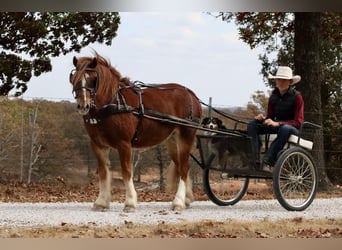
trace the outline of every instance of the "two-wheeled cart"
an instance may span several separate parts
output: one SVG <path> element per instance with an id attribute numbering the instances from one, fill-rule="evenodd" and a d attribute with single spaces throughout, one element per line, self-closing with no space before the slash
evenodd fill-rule
<path id="1" fill-rule="evenodd" d="M 321 126 L 308 122 L 304 122 L 299 131 L 299 136 L 291 135 L 286 146 L 278 155 L 274 167 L 274 171 L 270 172 L 262 170 L 256 161 L 257 157 L 253 154 L 251 138 L 247 135 L 246 131 L 237 129 L 238 125 L 241 121 L 233 118 L 222 112 L 202 102 L 200 103 L 208 107 L 211 115 L 211 110 L 223 116 L 236 122 L 233 129 L 227 129 L 219 131 L 202 127 L 198 124 L 186 119 L 179 118 L 158 112 L 153 112 L 137 113 L 137 115 L 141 115 L 146 118 L 162 122 L 195 128 L 205 132 L 197 134 L 197 143 L 199 150 L 200 160 L 191 154 L 191 156 L 203 170 L 203 178 L 204 190 L 211 201 L 218 205 L 222 206 L 233 205 L 243 198 L 246 192 L 251 178 L 258 179 L 268 179 L 273 180 L 273 189 L 276 197 L 281 205 L 286 209 L 290 211 L 300 211 L 304 210 L 311 204 L 315 197 L 318 183 L 317 168 L 310 152 L 313 146 L 313 142 L 303 137 L 305 130 L 309 129 L 312 133 Z M 271 142 L 277 136 L 274 134 L 265 134 L 263 142 L 264 150 L 259 153 L 263 154 Z"/>
<path id="2" fill-rule="evenodd" d="M 291 135 L 286 146 L 278 155 L 273 172 L 263 171 L 256 162 L 256 156 L 253 155 L 251 138 L 244 132 L 236 129 L 229 129 L 215 133 L 197 134 L 197 141 L 201 160 L 196 162 L 203 168 L 203 181 L 204 189 L 210 200 L 216 204 L 221 206 L 234 205 L 245 195 L 251 178 L 258 179 L 272 179 L 274 192 L 277 199 L 284 208 L 290 211 L 301 211 L 306 209 L 313 201 L 316 193 L 318 181 L 317 172 L 317 168 L 310 152 L 313 145 L 312 141 L 303 139 L 303 131 L 307 128 L 313 131 L 320 126 L 309 122 L 304 122 L 300 130 L 299 136 Z M 264 138 L 263 142 L 264 150 L 261 150 L 260 154 L 264 153 L 268 146 L 276 135 L 272 134 L 260 135 Z"/>

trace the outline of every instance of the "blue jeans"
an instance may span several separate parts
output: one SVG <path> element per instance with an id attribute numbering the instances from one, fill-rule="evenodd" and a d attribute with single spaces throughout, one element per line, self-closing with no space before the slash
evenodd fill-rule
<path id="1" fill-rule="evenodd" d="M 254 120 L 249 123 L 247 129 L 248 134 L 251 138 L 252 142 L 252 149 L 255 156 L 257 162 L 260 162 L 260 152 L 259 152 L 261 144 L 259 136 L 261 134 L 277 134 L 276 139 L 270 144 L 269 148 L 265 154 L 263 161 L 273 167 L 277 159 L 277 154 L 283 149 L 289 138 L 291 134 L 299 135 L 299 130 L 290 125 L 283 125 L 279 127 L 275 127 L 263 125 L 260 121 Z"/>

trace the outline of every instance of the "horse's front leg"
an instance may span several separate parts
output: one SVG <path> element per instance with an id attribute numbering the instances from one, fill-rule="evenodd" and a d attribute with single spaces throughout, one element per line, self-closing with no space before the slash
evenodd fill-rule
<path id="1" fill-rule="evenodd" d="M 98 165 L 99 188 L 99 193 L 98 197 L 95 202 L 93 208 L 95 210 L 102 210 L 109 209 L 109 206 L 111 198 L 111 177 L 109 169 L 110 164 L 109 157 L 109 148 L 101 148 L 96 145 L 93 142 L 92 145 L 93 151 L 97 159 Z"/>
<path id="2" fill-rule="evenodd" d="M 133 166 L 131 161 L 131 157 L 132 149 L 130 144 L 125 145 L 127 146 L 123 146 L 119 148 L 118 147 L 119 158 L 120 156 L 121 168 L 122 176 L 125 187 L 126 192 L 125 194 L 124 211 L 127 212 L 131 212 L 135 211 L 137 204 L 137 194 L 134 186 L 133 179 Z"/>

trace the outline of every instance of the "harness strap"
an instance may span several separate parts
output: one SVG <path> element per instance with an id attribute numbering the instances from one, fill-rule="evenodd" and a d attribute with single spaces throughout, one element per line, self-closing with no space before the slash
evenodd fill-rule
<path id="1" fill-rule="evenodd" d="M 94 125 L 95 125 L 101 122 L 107 118 L 108 116 L 119 113 L 126 113 L 136 111 L 137 109 L 133 107 L 128 105 L 113 104 L 109 104 L 104 106 L 103 106 L 99 111 L 98 115 L 95 117 L 91 117 L 88 115 L 83 116 L 84 122 Z"/>
<path id="2" fill-rule="evenodd" d="M 186 124 L 192 123 L 196 123 L 196 124 L 200 123 L 201 119 L 200 117 L 196 118 L 195 118 L 191 116 L 191 119 L 185 119 L 175 116 L 168 114 L 163 113 L 158 111 L 147 109 L 149 110 L 145 110 L 145 112 L 144 116 L 146 116 L 146 112 L 149 116 L 154 114 L 155 118 L 161 118 L 161 122 L 163 118 L 166 119 L 170 119 L 167 121 L 171 121 L 169 120 L 180 122 Z"/>
<path id="3" fill-rule="evenodd" d="M 185 119 L 153 110 L 145 110 L 142 98 L 142 88 L 146 87 L 151 88 L 164 89 L 162 90 L 173 89 L 171 88 L 165 88 L 158 85 L 145 84 L 141 82 L 134 82 L 134 84 L 129 86 L 121 87 L 118 90 L 116 94 L 112 99 L 111 102 L 117 102 L 108 104 L 100 108 L 98 113 L 96 117 L 91 117 L 88 115 L 83 116 L 84 122 L 95 125 L 101 122 L 111 115 L 119 113 L 125 113 L 132 112 L 133 114 L 138 116 L 138 123 L 133 137 L 131 140 L 132 145 L 138 141 L 138 136 L 141 130 L 142 118 L 146 118 L 174 124 L 196 126 L 201 121 L 201 117 L 195 118 L 193 116 L 193 112 L 192 95 L 190 95 L 191 101 L 189 119 Z M 139 106 L 138 108 L 127 105 L 126 100 L 124 96 L 121 92 L 121 90 L 130 88 L 134 90 L 138 97 L 139 102 Z"/>
<path id="4" fill-rule="evenodd" d="M 144 106 L 142 100 L 142 92 L 140 87 L 136 87 L 138 88 L 134 88 L 135 91 L 138 96 L 139 100 L 138 117 L 138 123 L 136 128 L 135 133 L 132 139 L 131 140 L 132 145 L 138 141 L 138 135 L 141 129 L 142 119 L 142 118 L 144 115 Z"/>

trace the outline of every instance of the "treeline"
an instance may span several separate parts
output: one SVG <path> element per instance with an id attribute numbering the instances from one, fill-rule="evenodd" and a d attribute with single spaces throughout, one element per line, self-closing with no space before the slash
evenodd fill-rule
<path id="1" fill-rule="evenodd" d="M 75 111 L 74 104 L 67 102 L 53 102 L 42 100 L 26 101 L 22 99 L 9 99 L 5 98 L 1 100 L 0 113 L 0 136 L 2 139 L 0 145 L 0 168 L 1 174 L 0 178 L 4 181 L 12 180 L 14 179 L 22 182 L 39 181 L 46 181 L 54 176 L 65 175 L 71 169 L 76 170 L 84 165 L 84 160 L 88 157 L 85 131 L 80 118 Z"/>
<path id="2" fill-rule="evenodd" d="M 35 182 L 46 182 L 53 181 L 57 178 L 61 177 L 71 183 L 78 182 L 85 182 L 93 180 L 96 176 L 97 163 L 90 146 L 89 140 L 84 127 L 82 118 L 77 112 L 75 103 L 67 101 L 56 102 L 39 99 L 32 100 L 1 98 L 0 104 L 0 182 L 18 181 L 26 183 Z M 162 171 L 170 163 L 164 147 L 161 145 L 150 149 L 134 151 L 133 156 L 133 161 L 135 169 L 136 180 L 140 180 L 140 175 L 151 169 L 156 169 L 157 173 Z M 120 165 L 117 152 L 113 149 L 110 155 L 111 166 L 111 170 L 116 170 L 120 172 Z"/>
<path id="3" fill-rule="evenodd" d="M 61 177 L 71 183 L 78 182 L 88 182 L 96 177 L 97 164 L 90 147 L 89 140 L 83 125 L 83 118 L 77 113 L 75 103 L 67 101 L 55 102 L 42 99 L 36 99 L 29 101 L 22 99 L 1 98 L 0 103 L 0 182 L 18 181 L 26 183 L 31 182 L 49 182 Z M 141 174 L 151 171 L 165 175 L 164 171 L 170 162 L 164 147 L 160 145 L 148 150 L 134 151 L 133 160 L 135 171 L 135 180 L 139 180 Z M 246 108 L 222 109 L 222 111 L 238 120 L 246 121 L 266 105 L 264 99 L 260 105 L 250 103 Z M 328 175 L 333 182 L 341 184 L 342 170 L 341 162 L 342 152 L 337 150 L 341 145 L 335 148 L 333 161 L 326 162 Z M 195 161 L 191 161 L 192 176 L 195 182 L 201 180 L 201 169 Z M 113 150 L 110 156 L 112 170 L 120 171 L 119 159 L 117 153 Z M 213 115 L 221 118 L 227 127 L 231 128 L 235 127 L 235 122 L 215 113 Z M 193 154 L 198 157 L 198 150 L 194 146 Z M 332 152 L 328 149 L 325 155 L 331 157 Z M 334 141 L 339 141 L 340 135 L 336 135 Z M 204 109 L 204 117 L 209 110 Z M 326 147 L 331 146 L 331 139 Z M 241 124 L 238 128 L 245 129 Z"/>

